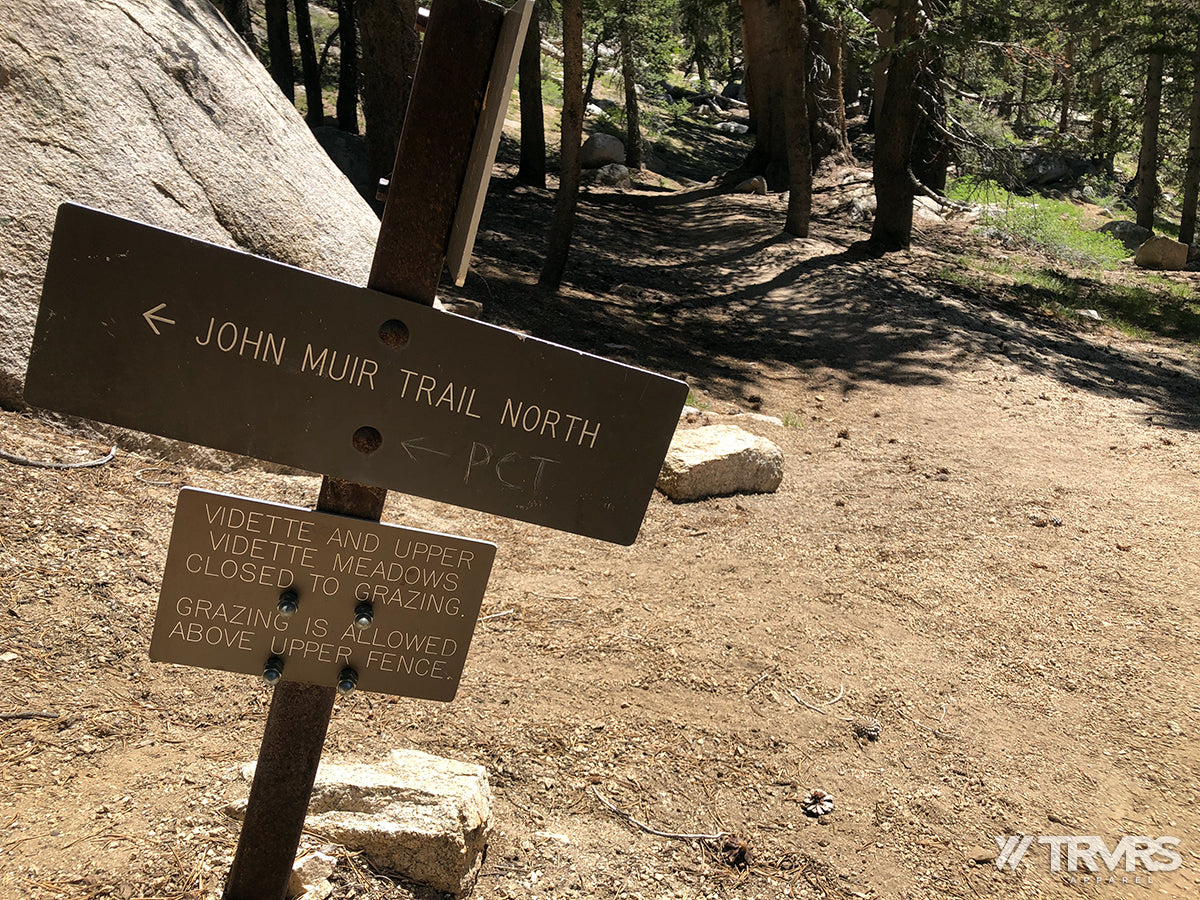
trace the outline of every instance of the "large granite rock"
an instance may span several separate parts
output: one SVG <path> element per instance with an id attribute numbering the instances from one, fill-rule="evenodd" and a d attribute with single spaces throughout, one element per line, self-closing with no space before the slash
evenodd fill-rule
<path id="1" fill-rule="evenodd" d="M 1189 251 L 1188 245 L 1162 235 L 1149 238 L 1137 250 L 1134 261 L 1138 267 L 1162 270 L 1181 270 L 1187 267 Z"/>
<path id="2" fill-rule="evenodd" d="M 783 458 L 781 449 L 772 442 L 732 425 L 713 425 L 700 428 L 676 431 L 657 482 L 657 488 L 673 501 L 680 502 L 737 493 L 773 493 L 781 483 L 783 475 Z"/>
<path id="3" fill-rule="evenodd" d="M 257 60 L 210 3 L 199 0 L 0 0 L 0 197 L 0 405 L 18 406 L 56 209 L 68 200 L 360 284 L 366 282 L 379 220 L 331 162 Z"/>
<path id="4" fill-rule="evenodd" d="M 589 137 L 584 143 L 581 149 L 581 169 L 598 169 L 610 164 L 624 164 L 626 153 L 624 143 L 618 138 L 602 132 L 597 132 Z"/>
<path id="5" fill-rule="evenodd" d="M 1149 229 L 1127 220 L 1116 220 L 1106 223 L 1098 229 L 1101 233 L 1106 233 L 1120 241 L 1130 253 L 1134 253 L 1144 242 L 1152 236 L 1153 232 Z"/>

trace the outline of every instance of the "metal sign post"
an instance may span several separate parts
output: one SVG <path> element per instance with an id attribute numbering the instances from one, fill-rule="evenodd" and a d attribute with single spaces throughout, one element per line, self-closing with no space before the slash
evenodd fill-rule
<path id="1" fill-rule="evenodd" d="M 262 675 L 275 686 L 241 834 L 223 900 L 283 900 L 337 692 L 357 687 L 445 701 L 454 696 L 492 563 L 494 544 L 379 524 L 389 488 L 619 543 L 635 540 L 688 388 L 682 382 L 429 308 L 449 252 L 459 279 L 471 245 L 532 1 L 522 0 L 509 12 L 485 0 L 439 0 L 430 15 L 366 290 L 75 205 L 60 207 L 26 381 L 26 400 L 43 407 L 324 473 L 315 512 L 196 490 L 181 493 L 151 647 L 152 659 Z"/>
<path id="2" fill-rule="evenodd" d="M 497 6 L 478 0 L 441 0 L 430 15 L 393 174 L 395 189 L 387 202 L 368 287 L 431 307 L 444 258 L 451 218 L 464 175 L 470 139 L 484 92 L 502 13 Z M 222 900 L 283 900 L 295 858 L 331 715 L 337 688 L 282 680 L 275 688 L 239 840 Z M 376 521 L 381 518 L 387 490 L 325 476 L 316 510 Z M 400 206 L 411 219 L 408 227 L 397 227 Z M 411 175 L 397 184 L 396 175 Z"/>

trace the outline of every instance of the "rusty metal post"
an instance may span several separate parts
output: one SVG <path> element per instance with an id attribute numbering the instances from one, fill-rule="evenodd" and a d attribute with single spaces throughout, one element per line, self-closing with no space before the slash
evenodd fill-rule
<path id="1" fill-rule="evenodd" d="M 442 0 L 432 7 L 392 177 L 368 287 L 406 300 L 432 305 L 444 259 L 505 10 L 484 0 Z M 296 854 L 336 695 L 336 688 L 282 681 L 275 687 L 242 831 L 223 895 L 224 900 L 283 900 Z M 317 510 L 379 521 L 387 494 L 381 489 L 327 477 L 322 484 Z"/>
<path id="2" fill-rule="evenodd" d="M 441 0 L 432 7 L 392 174 L 368 288 L 432 306 L 445 258 L 447 247 L 500 32 L 504 9 L 484 0 Z"/>

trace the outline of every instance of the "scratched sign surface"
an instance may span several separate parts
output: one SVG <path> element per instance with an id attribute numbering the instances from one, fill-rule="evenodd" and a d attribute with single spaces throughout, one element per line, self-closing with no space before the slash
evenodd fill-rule
<path id="1" fill-rule="evenodd" d="M 273 656 L 283 661 L 283 679 L 334 686 L 344 667 L 356 670 L 359 689 L 437 700 L 452 700 L 457 690 L 495 554 L 494 544 L 187 488 L 179 496 L 150 651 L 151 660 L 258 675 Z M 279 598 L 285 590 L 293 591 L 299 607 L 288 616 L 279 611 Z M 355 611 L 361 603 L 370 603 L 373 619 L 365 629 L 355 625 Z"/>
<path id="2" fill-rule="evenodd" d="M 68 203 L 58 213 L 25 389 L 29 404 L 623 544 L 634 542 L 688 390 L 683 382 L 249 255 Z"/>

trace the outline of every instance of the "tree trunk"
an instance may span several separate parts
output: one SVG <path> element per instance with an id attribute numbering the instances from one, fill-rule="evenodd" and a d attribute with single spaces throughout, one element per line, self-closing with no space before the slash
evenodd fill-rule
<path id="1" fill-rule="evenodd" d="M 895 0 L 884 0 L 870 8 L 869 19 L 875 30 L 879 52 L 871 66 L 872 86 L 871 110 L 867 129 L 874 134 L 878 125 L 878 114 L 886 93 L 889 67 L 892 59 L 890 52 L 895 40 L 895 23 L 896 13 Z"/>
<path id="2" fill-rule="evenodd" d="M 1106 137 L 1108 132 L 1106 122 L 1109 116 L 1111 103 L 1104 86 L 1103 68 L 1097 65 L 1094 68 L 1090 84 L 1090 96 L 1092 112 L 1089 145 L 1093 159 L 1109 157 Z M 1102 34 L 1100 28 L 1096 26 L 1089 37 L 1090 56 L 1092 60 L 1098 59 L 1102 46 Z M 1111 161 L 1106 170 L 1111 174 Z M 1098 13 L 1093 13 L 1093 22 Z"/>
<path id="3" fill-rule="evenodd" d="M 1017 109 L 1014 125 L 1014 130 L 1019 134 L 1023 133 L 1027 123 L 1029 85 L 1030 87 L 1029 67 L 1027 65 L 1022 67 L 1021 83 Z"/>
<path id="4" fill-rule="evenodd" d="M 786 110 L 790 107 L 787 95 L 790 68 L 788 39 L 789 19 L 795 8 L 795 0 L 742 0 L 743 18 L 743 39 L 746 62 L 746 90 L 756 142 L 738 172 L 764 175 L 771 191 L 789 190 L 789 136 Z M 811 159 L 810 172 L 829 156 L 849 156 L 848 142 L 843 139 L 845 114 L 839 79 L 836 89 L 830 72 L 826 71 L 815 84 L 809 84 L 807 68 L 800 83 L 805 96 Z M 808 34 L 808 53 L 821 55 L 823 31 L 814 0 L 808 0 L 807 9 L 815 14 L 808 16 L 805 29 Z M 811 34 L 807 22 L 813 23 Z"/>
<path id="5" fill-rule="evenodd" d="M 336 103 L 337 128 L 356 135 L 359 131 L 358 112 L 358 85 L 359 77 L 357 29 L 355 7 L 355 0 L 338 0 L 339 39 L 340 43 L 339 76 L 338 93 Z"/>
<path id="6" fill-rule="evenodd" d="M 311 127 L 323 124 L 324 120 L 323 99 L 321 89 L 320 76 L 308 4 L 308 0 L 295 0 L 294 4 L 297 35 L 300 51 L 307 109 L 306 121 Z"/>
<path id="7" fill-rule="evenodd" d="M 221 10 L 232 27 L 242 38 L 253 53 L 258 54 L 258 45 L 252 25 L 249 0 L 223 0 L 219 5 Z"/>
<path id="8" fill-rule="evenodd" d="M 1158 188 L 1157 170 L 1158 162 L 1158 142 L 1164 62 L 1164 54 L 1158 49 L 1149 54 L 1140 154 L 1138 163 L 1136 221 L 1138 225 L 1153 230 Z"/>
<path id="9" fill-rule="evenodd" d="M 833 21 L 822 18 L 821 23 L 821 47 L 829 67 L 827 83 L 819 94 L 823 99 L 820 105 L 825 113 L 822 118 L 827 119 L 833 127 L 835 146 L 833 153 L 841 162 L 848 162 L 851 156 L 846 115 L 844 87 L 845 81 L 843 59 L 844 29 Z"/>
<path id="10" fill-rule="evenodd" d="M 803 238 L 808 237 L 810 225 L 812 201 L 812 153 L 806 93 L 807 53 L 809 38 L 806 20 L 807 12 L 803 0 L 785 0 L 787 7 L 784 11 L 788 68 L 785 79 L 787 107 L 785 111 L 788 147 L 789 181 L 789 198 L 784 231 L 793 236 Z"/>
<path id="11" fill-rule="evenodd" d="M 419 50 L 416 26 L 416 6 L 413 0 L 356 0 L 356 11 L 362 50 L 362 99 L 368 164 L 373 181 L 391 175 Z"/>
<path id="12" fill-rule="evenodd" d="M 1075 61 L 1077 37 L 1072 33 L 1068 39 L 1062 77 L 1062 94 L 1058 126 L 1058 136 L 1063 139 L 1068 133 L 1070 128 L 1071 114 L 1071 108 L 1073 97 L 1073 88 L 1075 80 Z"/>
<path id="13" fill-rule="evenodd" d="M 548 239 L 548 251 L 539 279 L 539 286 L 555 291 L 559 289 L 565 271 L 575 218 L 581 176 L 580 157 L 584 108 L 582 84 L 583 72 L 583 23 L 582 0 L 562 0 L 563 34 L 563 104 L 561 126 L 560 179 L 556 205 Z"/>
<path id="14" fill-rule="evenodd" d="M 600 62 L 600 48 L 605 38 L 598 36 L 595 41 L 592 47 L 592 51 L 591 62 L 588 68 L 586 86 L 583 92 L 583 105 L 585 109 L 590 104 L 593 97 L 594 86 L 597 75 Z"/>
<path id="15" fill-rule="evenodd" d="M 914 87 L 920 68 L 919 54 L 910 44 L 918 35 L 918 0 L 898 0 L 895 19 L 894 44 L 899 49 L 892 54 L 888 69 L 886 90 L 878 109 L 874 166 L 874 184 L 877 201 L 876 215 L 870 241 L 884 250 L 906 249 L 910 246 L 913 216 L 914 180 L 910 167 L 917 112 L 914 95 Z"/>
<path id="16" fill-rule="evenodd" d="M 287 0 L 265 0 L 265 11 L 270 74 L 289 101 L 294 103 L 295 98 L 293 64 Z"/>
<path id="17" fill-rule="evenodd" d="M 946 118 L 946 102 L 942 85 L 944 70 L 944 58 L 934 49 L 937 54 L 926 66 L 927 70 L 920 79 L 920 100 L 916 104 L 916 118 L 911 168 L 918 181 L 937 192 L 945 192 L 950 155 L 950 146 L 945 136 Z"/>
<path id="18" fill-rule="evenodd" d="M 519 61 L 520 151 L 520 161 L 516 180 L 543 189 L 546 185 L 546 146 L 541 81 L 542 77 L 541 60 L 541 34 L 539 14 L 535 6 Z"/>
<path id="19" fill-rule="evenodd" d="M 1179 240 L 1189 245 L 1194 242 L 1198 200 L 1200 200 L 1200 35 L 1198 35 L 1196 48 L 1193 57 L 1193 83 L 1190 110 L 1189 140 L 1183 186 L 1183 208 L 1180 225 Z"/>
<path id="20" fill-rule="evenodd" d="M 643 160 L 643 152 L 639 113 L 633 40 L 631 30 L 628 23 L 631 12 L 629 4 L 625 4 L 620 29 L 620 50 L 622 58 L 622 76 L 624 83 L 626 123 L 626 166 L 630 169 L 641 169 Z"/>
<path id="21" fill-rule="evenodd" d="M 786 0 L 742 0 L 743 14 L 743 39 L 746 64 L 746 90 L 756 141 L 742 166 L 747 173 L 764 175 L 771 191 L 784 191 L 789 187 L 787 126 L 786 121 L 787 43 L 784 31 L 780 26 L 780 5 Z"/>

